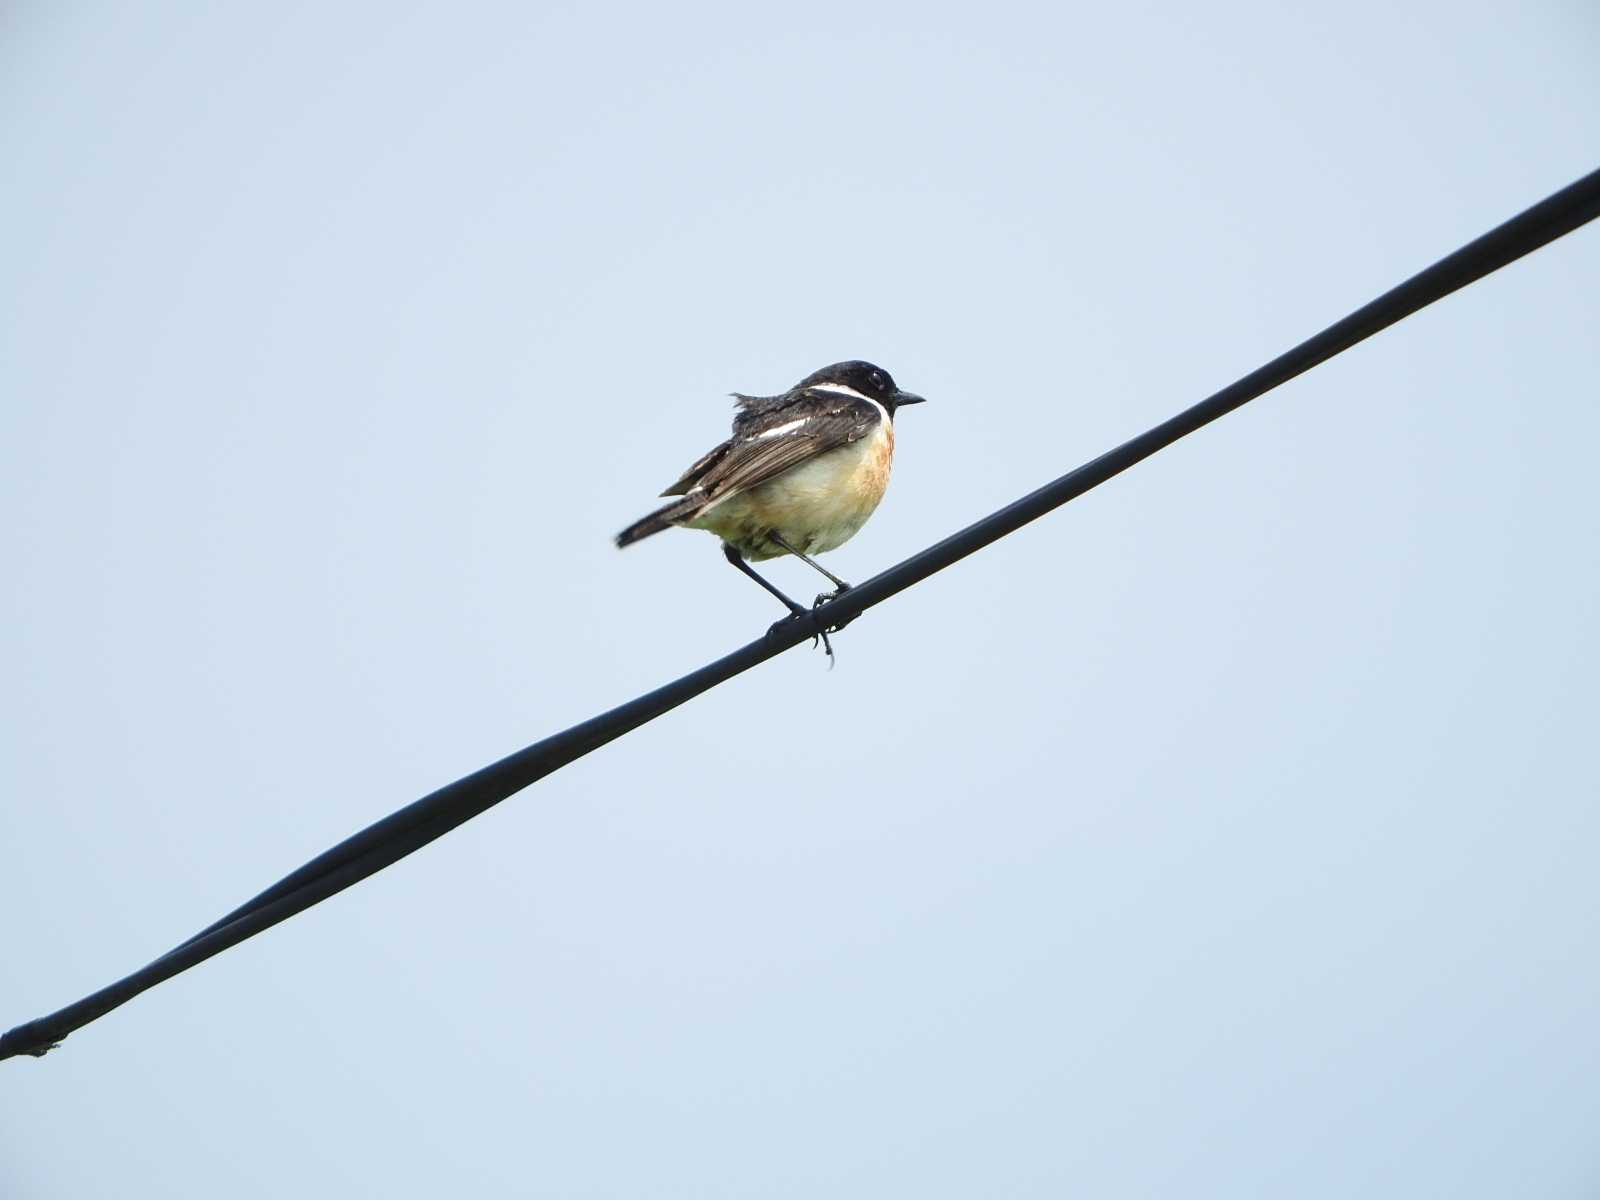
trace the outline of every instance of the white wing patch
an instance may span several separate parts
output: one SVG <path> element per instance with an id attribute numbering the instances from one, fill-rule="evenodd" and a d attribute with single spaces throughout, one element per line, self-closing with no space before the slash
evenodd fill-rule
<path id="1" fill-rule="evenodd" d="M 752 441 L 781 436 L 801 427 L 807 423 L 808 418 L 799 418 L 759 433 Z"/>

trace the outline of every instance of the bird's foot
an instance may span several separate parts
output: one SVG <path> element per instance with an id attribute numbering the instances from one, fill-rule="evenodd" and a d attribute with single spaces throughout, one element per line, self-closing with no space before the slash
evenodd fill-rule
<path id="1" fill-rule="evenodd" d="M 789 616 L 780 620 L 770 627 L 768 631 L 769 636 L 779 636 L 792 621 L 810 616 L 809 611 L 798 605 L 791 605 L 791 611 Z M 816 648 L 820 642 L 829 660 L 829 667 L 832 668 L 835 658 L 828 636 L 828 630 L 819 628 L 812 638 L 812 647 Z"/>
<path id="2" fill-rule="evenodd" d="M 842 583 L 833 591 L 820 594 L 815 598 L 812 608 L 814 612 L 835 600 L 851 589 L 851 585 L 847 583 Z M 834 632 L 840 631 L 856 618 L 852 616 L 836 623 L 831 623 L 826 626 L 827 630 Z"/>

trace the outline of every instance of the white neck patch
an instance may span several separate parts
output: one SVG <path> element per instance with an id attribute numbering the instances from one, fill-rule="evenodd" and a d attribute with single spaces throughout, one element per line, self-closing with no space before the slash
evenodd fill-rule
<path id="1" fill-rule="evenodd" d="M 883 422 L 889 423 L 890 419 L 888 412 L 880 402 L 847 385 L 829 382 L 810 385 L 807 391 L 817 391 L 846 396 L 864 401 L 870 404 L 878 413 Z"/>
<path id="2" fill-rule="evenodd" d="M 875 403 L 870 397 L 847 385 L 829 382 L 811 385 L 807 390 L 812 391 L 821 391 L 853 397 Z"/>

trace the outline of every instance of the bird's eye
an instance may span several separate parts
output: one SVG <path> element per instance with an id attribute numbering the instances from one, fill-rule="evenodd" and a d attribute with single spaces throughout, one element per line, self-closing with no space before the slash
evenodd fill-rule
<path id="1" fill-rule="evenodd" d="M 871 376 L 871 381 L 874 386 L 881 390 L 887 387 L 887 380 L 885 375 L 881 372 L 874 371 Z"/>

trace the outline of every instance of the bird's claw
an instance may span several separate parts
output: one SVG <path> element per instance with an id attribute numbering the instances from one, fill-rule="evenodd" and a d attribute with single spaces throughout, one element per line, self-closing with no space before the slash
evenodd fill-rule
<path id="1" fill-rule="evenodd" d="M 851 585 L 843 583 L 836 590 L 817 595 L 812 606 L 814 611 L 837 599 L 850 589 Z M 845 628 L 856 617 L 852 616 L 835 623 L 830 623 L 826 627 L 829 631 L 836 632 Z"/>
<path id="2" fill-rule="evenodd" d="M 790 615 L 773 624 L 768 631 L 768 636 L 779 636 L 791 622 L 809 616 L 808 611 L 796 605 L 791 611 Z M 823 629 L 819 627 L 812 637 L 811 647 L 815 649 L 820 642 L 829 660 L 830 670 L 833 665 L 835 657 L 828 635 L 829 630 Z"/>

